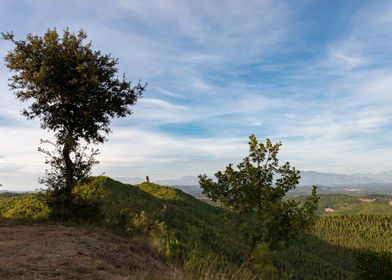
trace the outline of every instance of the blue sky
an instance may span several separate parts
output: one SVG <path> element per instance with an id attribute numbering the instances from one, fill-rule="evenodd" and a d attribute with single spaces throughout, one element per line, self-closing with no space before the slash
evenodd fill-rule
<path id="1" fill-rule="evenodd" d="M 341 173 L 378 172 L 392 169 L 392 3 L 388 1 L 274 1 L 270 0 L 184 1 L 162 0 L 63 1 L 35 0 L 16 1 L 0 0 L 0 31 L 13 31 L 19 40 L 29 33 L 41 35 L 49 28 L 63 29 L 68 26 L 73 33 L 82 28 L 86 31 L 95 48 L 119 58 L 119 69 L 132 81 L 148 82 L 147 90 L 129 118 L 112 121 L 113 133 L 109 135 L 109 141 L 100 147 L 100 164 L 94 169 L 96 174 L 103 172 L 114 177 L 142 177 L 149 175 L 152 180 L 166 179 L 203 173 L 212 174 L 230 162 L 238 162 L 247 152 L 247 138 L 252 132 L 262 139 L 267 137 L 283 143 L 281 159 L 289 161 L 299 169 Z M 37 186 L 37 177 L 44 173 L 43 156 L 36 151 L 40 138 L 50 138 L 51 134 L 40 129 L 38 121 L 25 121 L 18 112 L 26 105 L 17 101 L 7 87 L 8 72 L 3 63 L 0 67 L 0 182 L 9 189 L 30 189 Z M 2 58 L 12 46 L 8 42 L 0 41 L 0 54 Z"/>

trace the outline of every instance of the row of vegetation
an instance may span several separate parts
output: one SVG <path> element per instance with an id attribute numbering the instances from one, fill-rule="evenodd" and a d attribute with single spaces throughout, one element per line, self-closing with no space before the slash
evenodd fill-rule
<path id="1" fill-rule="evenodd" d="M 353 279 L 355 274 L 360 273 L 363 269 L 363 261 L 360 257 L 364 255 L 373 256 L 376 260 L 379 253 L 389 252 L 392 253 L 392 216 L 386 215 L 377 215 L 360 214 L 356 215 L 349 215 L 320 217 L 317 221 L 313 233 L 295 244 L 287 250 L 278 252 L 281 259 L 288 270 L 295 271 L 299 278 L 304 277 L 312 279 Z M 385 271 L 389 270 L 389 278 L 392 272 L 390 268 L 383 270 Z M 367 275 L 372 276 L 371 271 Z M 378 278 L 381 279 L 389 279 L 387 278 Z"/>

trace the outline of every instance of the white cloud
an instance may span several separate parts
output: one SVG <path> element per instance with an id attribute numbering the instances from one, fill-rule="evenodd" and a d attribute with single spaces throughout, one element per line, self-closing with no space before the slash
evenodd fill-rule
<path id="1" fill-rule="evenodd" d="M 347 55 L 347 54 L 339 50 L 333 50 L 331 54 L 331 58 L 337 62 L 335 63 L 342 64 L 345 70 L 349 70 L 360 67 L 361 66 L 366 64 L 366 60 L 364 58 Z"/>
<path id="2" fill-rule="evenodd" d="M 284 114 L 285 117 L 289 119 L 293 119 L 297 116 L 294 114 Z"/>
<path id="3" fill-rule="evenodd" d="M 245 46 L 242 42 L 243 38 L 256 39 L 263 39 L 256 41 L 266 44 L 274 43 L 280 40 L 285 32 L 285 21 L 288 20 L 290 12 L 289 7 L 282 1 L 272 1 L 268 0 L 260 1 L 249 1 L 245 2 L 237 0 L 223 2 L 209 1 L 177 1 L 171 0 L 167 1 L 155 0 L 141 1 L 119 0 L 117 2 L 139 19 L 142 23 L 154 27 L 158 24 L 166 26 L 166 34 L 172 35 L 173 30 L 180 32 L 179 37 L 190 38 L 194 40 L 201 45 L 211 47 L 220 47 L 219 51 L 225 50 L 229 46 L 234 47 L 240 44 L 245 48 L 251 45 L 249 41 Z M 261 38 L 251 38 L 258 34 Z M 271 26 L 276 27 L 271 30 Z"/>
<path id="4" fill-rule="evenodd" d="M 392 106 L 391 35 L 392 19 L 391 6 L 387 2 L 367 3 L 355 14 L 346 14 L 348 24 L 324 45 L 319 45 L 314 58 L 285 60 L 298 52 L 298 45 L 307 44 L 299 27 L 303 25 L 295 15 L 303 6 L 286 1 L 173 1 L 152 0 L 140 1 L 69 1 L 65 3 L 57 1 L 40 0 L 26 3 L 24 12 L 29 14 L 29 21 L 19 21 L 16 36 L 21 39 L 26 33 L 41 34 L 48 28 L 56 26 L 60 30 L 69 24 L 72 32 L 84 27 L 96 48 L 119 58 L 121 72 L 134 81 L 140 80 L 149 82 L 145 96 L 133 109 L 135 114 L 128 119 L 116 121 L 108 142 L 101 146 L 101 163 L 96 170 L 97 174 L 103 171 L 114 177 L 151 175 L 155 179 L 163 179 L 191 174 L 209 173 L 222 168 L 230 161 L 237 162 L 247 153 L 246 136 L 253 131 L 263 138 L 269 136 L 275 140 L 283 140 L 283 156 L 302 169 L 339 172 L 381 171 L 392 168 L 390 161 L 392 151 L 383 141 L 392 141 L 392 132 L 384 127 L 391 126 Z M 25 122 L 18 112 L 26 105 L 17 102 L 6 86 L 8 74 L 4 66 L 0 66 L 0 113 L 13 121 L 12 127 L 0 126 L 0 165 L 9 167 L 0 169 L 0 179 L 7 181 L 9 186 L 21 188 L 44 172 L 43 160 L 35 149 L 44 134 L 37 122 Z M 160 132 L 159 125 L 188 124 L 197 125 L 214 132 L 197 138 Z M 10 45 L 0 41 L 0 55 L 3 56 Z M 12 10 L 4 11 L 2 16 L 17 14 Z M 313 50 L 301 50 L 306 57 Z M 11 20 L 5 30 L 13 28 Z"/>

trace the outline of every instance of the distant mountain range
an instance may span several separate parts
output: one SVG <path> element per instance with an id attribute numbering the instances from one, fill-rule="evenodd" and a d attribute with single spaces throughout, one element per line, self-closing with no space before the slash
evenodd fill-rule
<path id="1" fill-rule="evenodd" d="M 199 185 L 197 176 L 182 176 L 182 177 L 175 179 L 169 180 L 165 180 L 157 181 L 158 184 L 165 185 L 171 185 L 175 186 L 182 185 Z"/>
<path id="2" fill-rule="evenodd" d="M 302 171 L 301 176 L 300 185 L 313 185 L 336 186 L 340 185 L 345 186 L 349 185 L 372 184 L 379 184 L 392 183 L 392 171 L 387 171 L 380 173 L 360 173 L 348 175 L 333 173 L 325 173 L 313 171 Z M 193 186 L 198 185 L 198 181 L 196 176 L 184 176 L 175 179 L 167 180 L 162 180 L 154 181 L 152 177 L 151 181 L 162 185 L 177 186 Z M 115 178 L 125 183 L 135 184 L 140 183 L 146 180 L 139 177 L 120 177 Z"/>
<path id="3" fill-rule="evenodd" d="M 324 173 L 312 171 L 302 171 L 301 176 L 300 185 L 346 185 L 373 184 L 377 184 L 392 183 L 392 171 L 387 171 L 380 173 L 373 174 L 371 173 L 360 173 L 348 175 L 332 173 Z"/>

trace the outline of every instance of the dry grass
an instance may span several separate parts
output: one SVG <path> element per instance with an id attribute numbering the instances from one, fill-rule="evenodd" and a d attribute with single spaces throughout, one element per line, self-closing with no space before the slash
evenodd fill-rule
<path id="1" fill-rule="evenodd" d="M 8 280 L 37 279 L 76 279 L 97 280 L 160 279 L 162 275 L 173 275 L 181 273 L 165 263 L 153 249 L 145 245 L 135 245 L 126 240 L 108 233 L 92 232 L 86 229 L 56 225 L 37 225 L 33 226 L 15 225 L 0 227 L 0 279 Z"/>
<path id="2" fill-rule="evenodd" d="M 187 274 L 165 263 L 153 248 L 145 242 L 132 242 L 107 232 L 94 229 L 43 224 L 38 225 L 0 224 L 0 280 L 61 280 L 65 279 L 74 280 L 241 280 L 250 279 L 245 269 L 230 271 L 218 264 L 217 260 L 209 260 L 192 275 Z"/>

